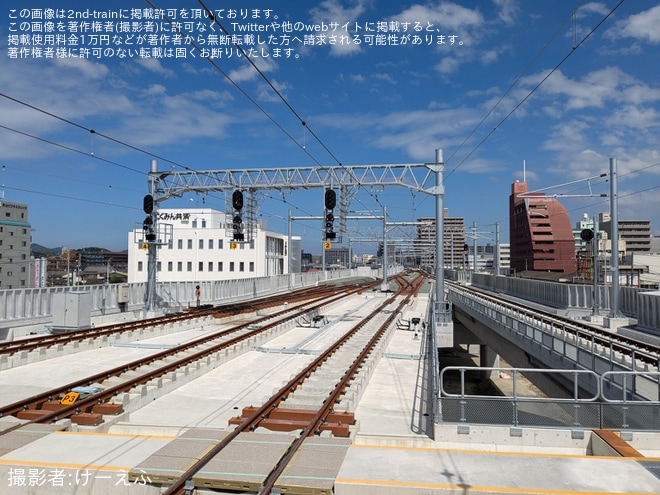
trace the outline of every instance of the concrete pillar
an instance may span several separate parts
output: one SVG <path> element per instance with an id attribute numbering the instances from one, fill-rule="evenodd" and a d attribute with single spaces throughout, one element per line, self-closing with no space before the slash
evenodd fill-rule
<path id="1" fill-rule="evenodd" d="M 485 368 L 495 368 L 499 367 L 499 355 L 491 349 L 491 348 L 484 344 L 479 344 L 480 367 Z M 481 379 L 486 380 L 496 377 L 498 372 L 489 370 L 483 372 Z"/>

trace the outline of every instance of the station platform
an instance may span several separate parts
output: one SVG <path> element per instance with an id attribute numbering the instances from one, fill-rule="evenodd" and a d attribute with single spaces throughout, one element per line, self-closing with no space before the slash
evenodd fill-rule
<path id="1" fill-rule="evenodd" d="M 434 423 L 423 335 L 416 326 L 395 330 L 358 399 L 350 439 L 337 439 L 325 436 L 310 438 L 277 485 L 282 494 L 321 495 L 503 494 L 532 495 L 660 494 L 660 436 L 635 432 L 633 444 L 643 457 L 623 457 L 599 454 L 589 431 L 577 439 L 570 430 L 524 428 L 520 436 L 511 437 L 509 428 L 470 425 L 468 435 L 455 424 Z M 279 385 L 271 377 L 290 374 L 311 357 L 307 354 L 270 353 L 264 363 L 264 349 L 294 348 L 315 330 L 295 328 L 242 352 L 240 358 L 219 362 L 213 370 L 157 399 L 146 398 L 150 404 L 125 414 L 114 424 L 95 429 L 78 426 L 67 432 L 68 422 L 48 426 L 28 425 L 0 437 L 0 493 L 18 495 L 158 495 L 162 489 L 148 480 L 166 483 L 181 473 L 230 430 L 227 421 L 243 407 L 258 404 Z M 259 431 L 242 436 L 242 443 L 206 468 L 195 481 L 198 494 L 255 492 L 266 468 L 260 459 L 281 454 L 296 435 Z M 56 369 L 57 362 L 52 360 L 19 367 L 2 384 L 19 383 L 21 372 L 26 386 L 42 387 L 35 377 Z M 425 296 L 421 295 L 402 317 L 407 320 L 425 314 Z M 95 351 L 76 353 L 76 362 L 93 366 Z M 0 418 L 0 431 L 17 424 L 15 418 Z M 158 337 L 159 344 L 179 341 L 184 334 Z M 145 338 L 130 354 L 148 352 Z M 344 314 L 349 308 L 337 307 L 329 317 Z M 82 369 L 72 365 L 68 372 L 80 376 Z M 107 349 L 106 360 L 114 359 L 114 351 Z M 71 365 L 72 356 L 57 358 Z M 63 373 L 57 381 L 70 379 Z"/>

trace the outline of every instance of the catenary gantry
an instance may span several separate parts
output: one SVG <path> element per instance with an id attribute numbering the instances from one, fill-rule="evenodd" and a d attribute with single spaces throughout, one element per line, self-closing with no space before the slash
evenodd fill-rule
<path id="1" fill-rule="evenodd" d="M 347 165 L 280 168 L 259 168 L 239 170 L 175 171 L 159 171 L 157 161 L 152 160 L 148 176 L 149 194 L 156 205 L 167 199 L 181 196 L 187 192 L 204 193 L 237 189 L 254 190 L 283 190 L 338 187 L 343 188 L 399 186 L 435 196 L 436 224 L 436 260 L 443 260 L 444 161 L 442 149 L 436 149 L 434 162 L 418 164 Z M 147 211 L 150 226 L 154 232 L 148 240 L 148 280 L 144 310 L 155 310 L 156 292 L 156 269 L 157 247 L 162 241 L 159 236 L 156 216 Z M 450 321 L 449 312 L 444 303 L 444 278 L 442 262 L 436 262 L 436 314 L 443 325 Z"/>
<path id="2" fill-rule="evenodd" d="M 256 190 L 282 190 L 302 188 L 341 187 L 368 187 L 399 186 L 430 194 L 436 194 L 436 188 L 432 179 L 435 175 L 437 163 L 427 164 L 401 164 L 337 166 L 324 166 L 288 168 L 260 168 L 240 170 L 178 171 L 160 171 L 152 169 L 149 175 L 149 180 L 155 183 L 155 200 L 160 201 L 173 197 L 178 197 L 187 192 L 206 192 L 230 190 L 238 188 Z"/>

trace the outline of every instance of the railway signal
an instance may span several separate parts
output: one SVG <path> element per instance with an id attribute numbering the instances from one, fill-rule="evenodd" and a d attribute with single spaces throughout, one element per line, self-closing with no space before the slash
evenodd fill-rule
<path id="1" fill-rule="evenodd" d="M 244 226 L 242 216 L 242 211 L 244 204 L 243 192 L 239 190 L 235 190 L 232 195 L 233 216 L 232 223 L 233 241 L 244 241 L 245 237 L 244 232 Z"/>
<path id="2" fill-rule="evenodd" d="M 325 241 L 331 241 L 336 240 L 337 236 L 334 226 L 335 217 L 334 214 L 334 209 L 336 206 L 336 192 L 332 189 L 325 189 L 324 202 L 325 209 L 324 218 L 324 225 L 323 232 Z"/>

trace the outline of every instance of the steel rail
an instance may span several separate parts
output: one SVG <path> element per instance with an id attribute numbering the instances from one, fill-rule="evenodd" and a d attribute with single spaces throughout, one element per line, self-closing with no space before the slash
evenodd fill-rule
<path id="1" fill-rule="evenodd" d="M 90 410 L 94 405 L 106 402 L 115 396 L 180 368 L 266 331 L 273 327 L 281 324 L 288 319 L 293 319 L 352 294 L 352 290 L 349 288 L 329 298 L 323 296 L 314 300 L 314 306 L 306 307 L 288 308 L 273 314 L 264 316 L 260 321 L 265 321 L 290 313 L 288 318 L 270 323 L 231 339 L 179 359 L 159 368 L 107 389 L 81 400 L 70 406 L 66 406 L 41 417 L 2 431 L 0 435 L 30 423 L 42 423 L 62 419 L 81 412 Z M 252 321 L 214 335 L 209 335 L 155 354 L 82 379 L 14 403 L 0 409 L 0 416 L 12 415 L 55 398 L 75 387 L 92 384 L 113 376 L 118 376 L 130 370 L 135 370 L 199 345 L 246 328 L 256 323 Z"/>
<path id="2" fill-rule="evenodd" d="M 562 330 L 569 334 L 573 335 L 577 338 L 590 340 L 594 344 L 599 345 L 627 356 L 660 368 L 660 347 L 619 334 L 612 333 L 583 323 L 556 315 L 521 304 L 473 287 L 467 287 L 453 282 L 447 281 L 452 289 L 465 292 L 493 304 L 497 304 L 526 317 L 531 321 L 547 326 L 552 329 Z"/>
<path id="3" fill-rule="evenodd" d="M 107 325 L 79 330 L 74 330 L 62 333 L 41 335 L 8 342 L 0 342 L 0 354 L 12 355 L 18 352 L 29 351 L 40 348 L 53 346 L 78 341 L 142 329 L 159 325 L 200 318 L 221 313 L 235 314 L 249 312 L 256 309 L 262 309 L 280 304 L 284 302 L 293 302 L 310 298 L 310 289 L 301 289 L 288 294 L 281 294 L 259 299 L 197 309 L 151 318 Z M 338 291 L 337 287 L 328 285 L 314 288 L 318 292 L 328 291 L 326 292 Z"/>
<path id="4" fill-rule="evenodd" d="M 409 302 L 419 285 L 406 281 L 407 285 L 400 287 L 398 293 L 407 295 L 379 328 L 351 365 L 340 381 L 335 386 L 324 404 L 301 434 L 291 445 L 286 453 L 267 477 L 259 491 L 260 495 L 269 495 L 280 476 L 294 457 L 296 453 L 303 444 L 306 438 L 319 433 L 321 425 L 332 410 L 337 399 L 349 385 L 354 376 L 367 358 L 373 351 L 377 344 L 383 337 L 396 318 L 399 311 Z M 360 328 L 365 326 L 371 318 L 363 319 L 359 324 Z"/>
<path id="5" fill-rule="evenodd" d="M 383 309 L 391 304 L 402 291 L 402 285 L 409 291 L 411 286 L 418 287 L 422 283 L 411 284 L 401 276 L 394 277 L 400 287 L 393 297 L 389 298 L 363 319 L 308 365 L 256 410 L 176 479 L 161 495 L 183 495 L 191 491 L 192 478 L 198 472 L 241 433 L 255 430 L 261 422 L 267 419 L 269 414 L 278 407 L 281 402 L 310 376 L 319 367 L 363 327 L 376 316 L 382 313 Z M 298 439 L 294 441 L 287 452 L 267 477 L 259 492 L 262 495 L 269 493 L 279 475 L 290 461 L 306 437 L 318 432 L 319 427 L 332 411 L 337 398 L 346 387 L 369 354 L 396 317 L 398 311 L 393 311 L 384 324 L 382 324 L 345 373 Z M 400 310 L 412 296 L 411 291 L 408 296 L 401 302 L 396 310 Z"/>

